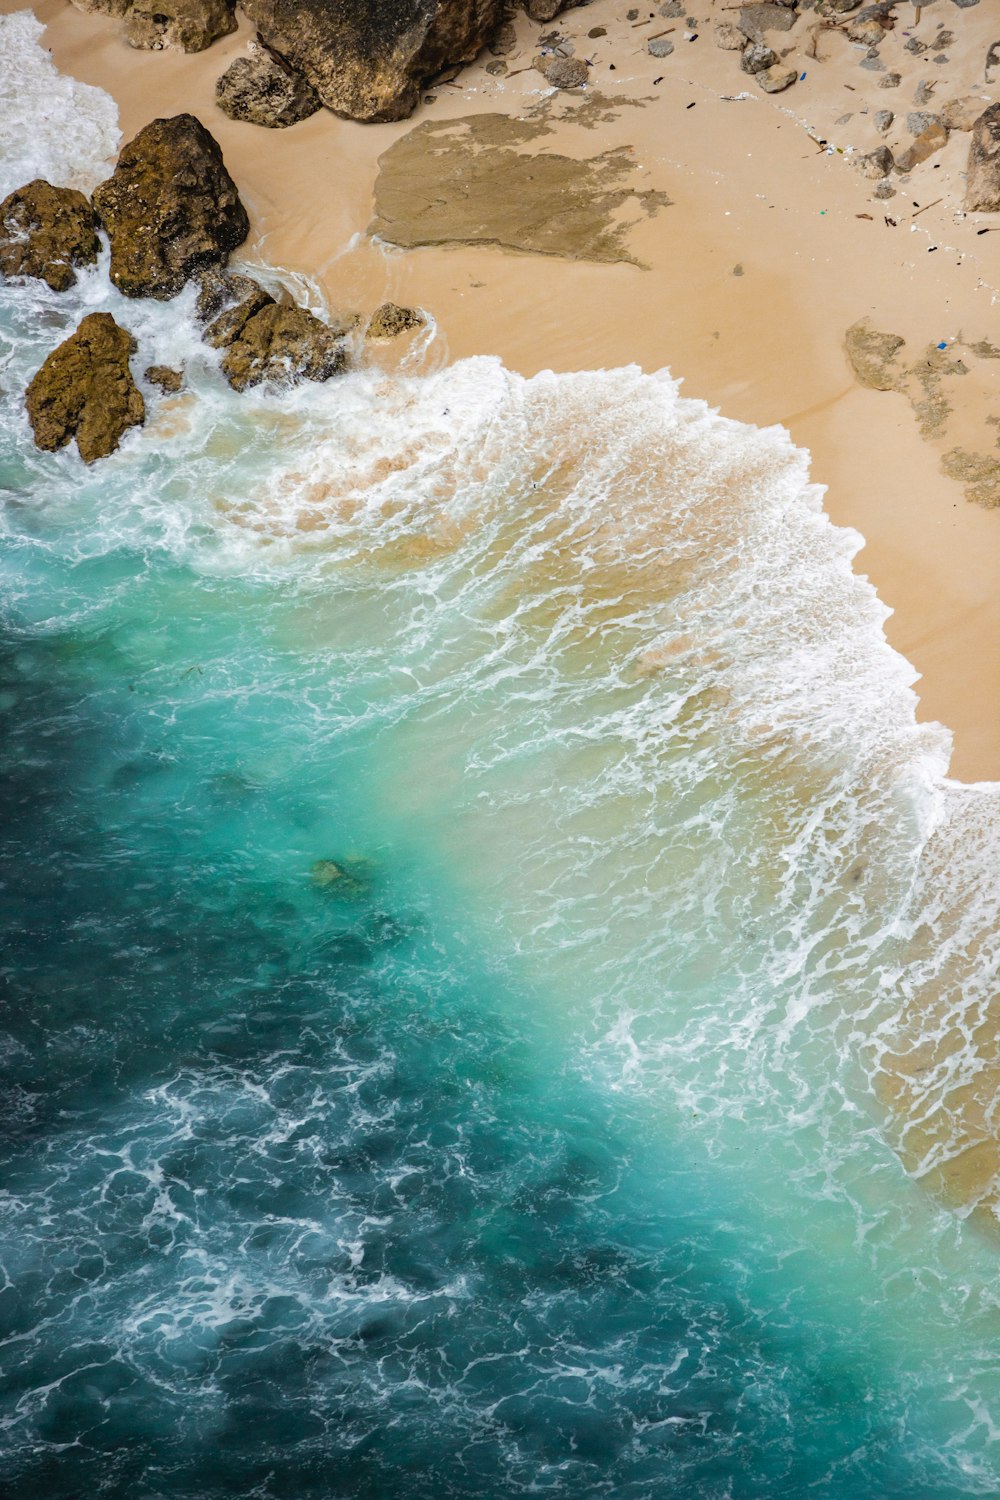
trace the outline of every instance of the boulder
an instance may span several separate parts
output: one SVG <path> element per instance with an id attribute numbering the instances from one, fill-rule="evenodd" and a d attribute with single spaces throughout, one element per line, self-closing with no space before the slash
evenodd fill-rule
<path id="1" fill-rule="evenodd" d="M 54 291 L 64 291 L 76 283 L 75 266 L 95 264 L 100 249 L 94 213 L 86 197 L 76 189 L 55 187 L 39 178 L 16 190 L 0 203 L 0 274 L 6 277 L 30 277 L 44 280 Z"/>
<path id="2" fill-rule="evenodd" d="M 968 162 L 965 208 L 973 212 L 1000 212 L 1000 104 L 993 104 L 979 116 L 973 127 Z"/>
<path id="3" fill-rule="evenodd" d="M 75 437 L 81 458 L 88 464 L 117 450 L 124 432 L 144 421 L 146 407 L 129 369 L 129 356 L 137 348 L 134 338 L 107 313 L 93 313 L 84 318 L 76 331 L 50 354 L 29 385 L 26 394 L 26 406 L 37 446 L 50 452 L 60 449 Z"/>
<path id="4" fill-rule="evenodd" d="M 896 364 L 896 355 L 906 341 L 898 335 L 881 332 L 873 328 L 866 318 L 849 327 L 845 336 L 845 348 L 848 360 L 858 382 L 869 388 L 883 391 L 896 389 L 903 373 Z"/>
<path id="5" fill-rule="evenodd" d="M 216 103 L 229 118 L 269 128 L 285 128 L 311 116 L 321 107 L 319 97 L 303 76 L 272 56 L 266 49 L 252 45 L 250 55 L 235 59 L 218 80 L 216 86 Z"/>
<path id="6" fill-rule="evenodd" d="M 405 308 L 392 303 L 385 303 L 376 309 L 368 323 L 364 336 L 368 340 L 393 338 L 414 328 L 422 326 L 426 323 L 426 319 L 422 313 L 415 309 Z"/>
<path id="7" fill-rule="evenodd" d="M 756 81 L 764 91 L 770 94 L 782 91 L 791 86 L 798 79 L 798 70 L 794 67 L 788 68 L 776 65 L 755 74 Z"/>
<path id="8" fill-rule="evenodd" d="M 324 381 L 345 368 L 346 351 L 342 336 L 307 311 L 294 305 L 282 305 L 271 302 L 251 317 L 228 347 L 222 362 L 222 370 L 230 385 L 239 392 L 265 382 L 295 383 L 302 379 Z"/>
<path id="9" fill-rule="evenodd" d="M 191 54 L 206 49 L 219 37 L 236 30 L 234 7 L 226 0 L 145 0 L 145 3 L 132 3 L 125 14 L 124 35 L 129 45 L 136 49 L 151 50 L 174 48 Z"/>
<path id="10" fill-rule="evenodd" d="M 144 380 L 155 386 L 165 394 L 174 394 L 180 391 L 183 383 L 183 372 L 164 365 L 151 365 L 144 370 Z"/>
<path id="11" fill-rule="evenodd" d="M 304 75 L 325 105 L 340 115 L 364 121 L 391 121 L 409 116 L 419 100 L 421 84 L 451 65 L 471 61 L 493 36 L 504 17 L 505 0 L 242 0 L 243 9 L 258 28 L 264 42 Z"/>
<path id="12" fill-rule="evenodd" d="M 860 172 L 867 177 L 874 179 L 882 178 L 891 171 L 894 163 L 892 155 L 887 146 L 879 146 L 872 151 L 858 158 L 857 165 Z"/>
<path id="13" fill-rule="evenodd" d="M 185 113 L 168 119 L 157 119 L 142 129 L 122 150 L 113 175 L 93 192 L 93 206 L 111 238 L 111 280 L 126 296 L 148 296 L 164 300 L 175 296 L 190 277 L 209 266 L 222 264 L 249 233 L 249 220 L 234 184 L 224 165 L 218 143 L 194 116 Z"/>
<path id="14" fill-rule="evenodd" d="M 581 87 L 588 81 L 589 71 L 585 61 L 571 57 L 542 58 L 539 70 L 551 86 L 560 89 L 571 89 Z"/>
<path id="15" fill-rule="evenodd" d="M 741 70 L 747 73 L 756 74 L 774 66 L 778 61 L 777 54 L 764 43 L 750 43 L 743 52 L 741 59 Z"/>
<path id="16" fill-rule="evenodd" d="M 202 338 L 212 347 L 225 348 L 236 339 L 249 319 L 265 307 L 274 303 L 274 298 L 253 279 L 243 275 L 211 271 L 199 277 L 199 292 L 196 308 L 197 317 L 206 327 Z"/>

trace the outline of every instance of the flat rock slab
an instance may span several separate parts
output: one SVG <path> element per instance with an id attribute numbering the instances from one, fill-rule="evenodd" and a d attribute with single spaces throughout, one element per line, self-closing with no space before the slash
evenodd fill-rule
<path id="1" fill-rule="evenodd" d="M 452 244 L 489 244 L 515 251 L 589 261 L 638 263 L 627 247 L 628 230 L 640 219 L 669 204 L 666 194 L 633 186 L 634 162 L 626 147 L 582 160 L 552 153 L 536 154 L 524 148 L 550 128 L 538 122 L 518 121 L 497 113 L 420 125 L 396 142 L 380 159 L 375 192 L 375 216 L 368 232 L 376 238 L 407 248 Z"/>

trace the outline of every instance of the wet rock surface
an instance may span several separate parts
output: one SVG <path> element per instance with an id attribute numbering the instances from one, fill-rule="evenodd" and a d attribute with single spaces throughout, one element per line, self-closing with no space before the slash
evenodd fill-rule
<path id="1" fill-rule="evenodd" d="M 75 437 L 81 458 L 88 464 L 115 451 L 128 429 L 143 422 L 146 407 L 129 369 L 129 358 L 136 348 L 135 339 L 107 313 L 93 313 L 83 319 L 76 331 L 50 354 L 27 388 L 26 407 L 38 448 L 55 452 Z"/>
<path id="2" fill-rule="evenodd" d="M 124 15 L 124 36 L 129 45 L 140 50 L 159 50 L 174 47 L 190 54 L 204 50 L 218 38 L 234 31 L 237 25 L 233 5 L 226 0 L 145 0 L 145 4 L 131 4 Z"/>
<path id="3" fill-rule="evenodd" d="M 238 336 L 249 319 L 263 308 L 273 303 L 275 299 L 253 279 L 245 275 L 217 272 L 204 273 L 199 279 L 199 292 L 196 307 L 197 316 L 205 326 L 202 338 L 213 348 L 225 348 Z"/>
<path id="4" fill-rule="evenodd" d="M 419 310 L 402 307 L 392 303 L 385 303 L 376 309 L 369 321 L 364 337 L 370 340 L 391 339 L 426 323 L 426 318 Z"/>
<path id="5" fill-rule="evenodd" d="M 181 390 L 183 383 L 183 371 L 164 365 L 150 365 L 144 371 L 144 379 L 165 394 L 175 394 Z"/>
<path id="6" fill-rule="evenodd" d="M 96 263 L 100 245 L 94 213 L 86 197 L 75 189 L 55 187 L 43 179 L 36 179 L 11 193 L 0 205 L 0 274 L 6 277 L 27 277 L 43 280 L 55 291 L 65 291 L 77 282 L 75 268 Z"/>
<path id="7" fill-rule="evenodd" d="M 111 241 L 111 280 L 126 296 L 170 299 L 200 270 L 224 262 L 249 233 L 249 220 L 234 184 L 223 163 L 221 151 L 211 134 L 189 113 L 156 120 L 139 132 L 123 149 L 112 177 L 95 189 L 92 201 Z"/>
<path id="8" fill-rule="evenodd" d="M 235 59 L 218 80 L 216 86 L 216 104 L 229 118 L 268 128 L 286 128 L 314 114 L 322 106 L 319 96 L 302 75 L 275 58 L 264 47 L 254 46 L 249 56 Z"/>
<path id="9" fill-rule="evenodd" d="M 294 383 L 301 380 L 324 381 L 345 368 L 347 355 L 343 337 L 306 310 L 291 304 L 279 304 L 271 301 L 247 320 L 229 345 L 222 361 L 222 370 L 233 390 L 242 391 L 263 383 Z"/>

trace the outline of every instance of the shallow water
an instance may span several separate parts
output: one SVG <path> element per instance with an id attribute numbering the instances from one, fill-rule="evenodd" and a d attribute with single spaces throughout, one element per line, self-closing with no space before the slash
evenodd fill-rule
<path id="1" fill-rule="evenodd" d="M 946 782 L 947 734 L 915 723 L 910 669 L 883 642 L 883 607 L 850 569 L 858 538 L 832 528 L 786 435 L 730 423 L 636 369 L 522 380 L 488 359 L 436 370 L 433 338 L 417 375 L 360 371 L 323 388 L 233 397 L 195 335 L 188 299 L 148 307 L 116 297 L 101 266 L 67 295 L 0 288 L 2 571 L 4 1110 L 0 1208 L 0 1473 L 8 1496 L 379 1496 L 845 1497 L 995 1495 L 1000 1394 L 995 1246 L 961 1216 L 976 1202 L 989 1223 L 994 1167 L 967 1149 L 975 1127 L 992 1143 L 989 1009 L 995 989 L 996 791 Z M 150 405 L 150 423 L 96 468 L 34 450 L 17 395 L 52 345 L 94 307 L 107 307 L 140 338 L 137 365 L 186 362 L 191 396 Z M 50 173 L 70 148 L 41 131 Z M 34 67 L 30 27 L 19 37 L 22 77 Z"/>

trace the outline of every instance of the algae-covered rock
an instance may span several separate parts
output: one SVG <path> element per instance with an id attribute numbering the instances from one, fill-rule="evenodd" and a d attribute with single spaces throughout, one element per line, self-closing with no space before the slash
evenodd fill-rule
<path id="1" fill-rule="evenodd" d="M 37 446 L 48 451 L 60 450 L 74 436 L 82 459 L 88 464 L 117 450 L 123 434 L 144 420 L 146 407 L 129 369 L 129 357 L 136 349 L 135 339 L 107 313 L 93 313 L 84 318 L 76 331 L 50 354 L 27 388 L 26 405 Z"/>
<path id="2" fill-rule="evenodd" d="M 152 50 L 175 48 L 191 54 L 206 49 L 218 38 L 235 30 L 236 24 L 233 5 L 226 0 L 146 0 L 141 3 L 132 3 L 126 13 L 124 30 L 126 41 L 135 49 Z"/>
<path id="3" fill-rule="evenodd" d="M 268 128 L 286 128 L 314 114 L 321 106 L 319 96 L 300 73 L 275 58 L 263 48 L 255 47 L 248 56 L 235 59 L 218 80 L 216 86 L 216 104 L 230 118 Z"/>
<path id="4" fill-rule="evenodd" d="M 306 77 L 325 105 L 339 114 L 366 122 L 404 119 L 418 103 L 421 84 L 449 66 L 473 60 L 504 20 L 505 0 L 242 0 L 243 9 L 258 28 L 264 42 Z"/>
<path id="5" fill-rule="evenodd" d="M 973 127 L 968 163 L 965 209 L 975 212 L 1000 212 L 1000 104 L 993 104 L 978 117 Z"/>
<path id="6" fill-rule="evenodd" d="M 274 302 L 274 298 L 251 278 L 244 275 L 212 271 L 203 274 L 199 279 L 199 292 L 196 309 L 199 320 L 207 326 L 203 335 L 205 342 L 216 348 L 225 348 L 238 337 L 246 323 L 258 312 Z"/>
<path id="7" fill-rule="evenodd" d="M 866 318 L 849 327 L 845 336 L 845 347 L 848 359 L 856 378 L 861 384 L 875 390 L 892 390 L 897 388 L 904 374 L 896 362 L 896 356 L 905 343 L 903 338 L 894 334 L 881 332 L 873 328 Z"/>
<path id="8" fill-rule="evenodd" d="M 231 251 L 244 241 L 250 228 L 247 214 L 213 137 L 193 115 L 183 114 L 167 119 L 157 119 L 143 129 L 123 148 L 113 175 L 93 192 L 94 206 L 111 238 L 111 280 L 126 296 L 168 299 L 177 294 L 189 278 L 207 267 L 224 263 Z"/>
<path id="9" fill-rule="evenodd" d="M 371 340 L 394 338 L 405 332 L 424 325 L 426 320 L 423 314 L 415 309 L 401 307 L 390 302 L 382 304 L 372 315 L 365 332 L 365 338 Z"/>
<path id="10" fill-rule="evenodd" d="M 74 285 L 76 278 L 74 267 L 96 263 L 99 250 L 95 216 L 87 198 L 76 189 L 55 187 L 39 178 L 16 190 L 0 203 L 0 272 L 6 277 L 30 277 L 43 280 L 54 290 L 63 291 Z"/>
<path id="11" fill-rule="evenodd" d="M 248 319 L 229 346 L 222 362 L 222 370 L 231 386 L 240 392 L 264 382 L 294 383 L 300 380 L 324 381 L 345 368 L 346 351 L 342 336 L 306 310 L 293 305 L 282 305 L 272 302 Z"/>
<path id="12" fill-rule="evenodd" d="M 145 368 L 144 375 L 146 381 L 158 388 L 163 394 L 175 394 L 181 390 L 183 383 L 183 372 L 164 365 L 152 365 Z"/>

